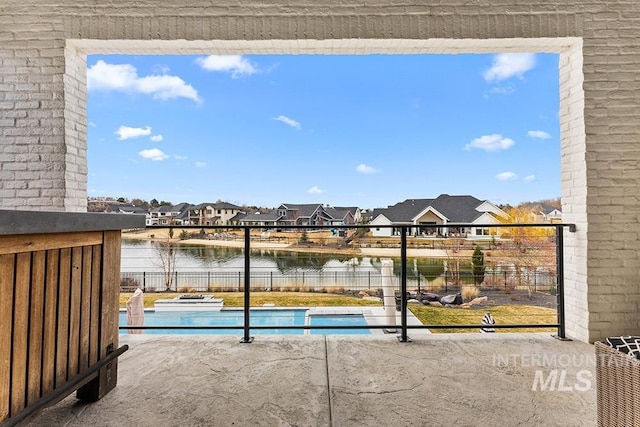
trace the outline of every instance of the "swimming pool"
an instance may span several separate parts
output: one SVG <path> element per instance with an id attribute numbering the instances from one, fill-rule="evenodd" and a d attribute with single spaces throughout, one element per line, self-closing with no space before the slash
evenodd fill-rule
<path id="1" fill-rule="evenodd" d="M 311 330 L 297 329 L 278 329 L 279 326 L 303 326 L 307 324 L 313 326 L 331 326 L 335 325 L 354 326 L 366 326 L 367 322 L 362 314 L 310 314 L 310 309 L 250 309 L 250 326 L 271 326 L 275 328 L 259 329 L 252 329 L 251 333 L 260 335 L 289 334 L 301 335 L 306 333 L 314 335 L 321 334 L 370 334 L 370 329 L 315 329 Z M 145 311 L 144 326 L 244 326 L 244 313 L 242 309 L 225 309 L 218 311 L 164 311 L 160 312 L 152 311 Z M 242 329 L 145 329 L 144 334 L 212 334 L 235 335 L 242 334 Z M 127 326 L 126 311 L 120 311 L 119 326 Z M 127 334 L 128 329 L 120 329 L 120 333 Z"/>

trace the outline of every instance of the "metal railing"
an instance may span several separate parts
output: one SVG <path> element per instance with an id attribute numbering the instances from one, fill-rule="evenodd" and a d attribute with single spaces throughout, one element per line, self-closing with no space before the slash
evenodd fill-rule
<path id="1" fill-rule="evenodd" d="M 289 272 L 259 271 L 251 271 L 251 290 L 313 292 L 368 291 L 381 289 L 383 277 L 380 270 L 358 271 L 294 271 Z M 167 273 L 159 271 L 121 272 L 121 292 L 132 292 L 139 288 L 145 292 L 241 292 L 244 285 L 244 271 L 174 271 L 170 273 L 172 279 L 167 287 Z M 516 291 L 555 292 L 556 280 L 556 273 L 547 268 L 530 273 L 530 279 L 524 284 L 508 266 L 499 266 L 488 271 L 484 289 Z M 474 274 L 467 268 L 456 273 L 457 285 L 451 282 L 453 274 L 445 270 L 442 274 L 442 284 L 435 286 L 422 274 L 410 271 L 407 276 L 407 286 L 420 292 L 449 292 L 458 291 L 469 286 L 473 286 Z M 393 276 L 394 289 L 400 293 L 400 276 Z"/>
<path id="2" fill-rule="evenodd" d="M 347 235 L 360 229 L 391 228 L 400 232 L 396 238 L 399 251 L 400 270 L 394 284 L 400 316 L 400 324 L 336 325 L 252 325 L 250 316 L 251 302 L 251 292 L 258 290 L 287 290 L 273 280 L 291 280 L 291 278 L 283 279 L 272 272 L 254 271 L 251 266 L 251 253 L 252 231 L 266 230 L 264 226 L 225 226 L 151 226 L 147 229 L 158 229 L 199 230 L 201 234 L 207 230 L 224 230 L 230 233 L 242 232 L 244 265 L 242 271 L 230 272 L 171 272 L 175 277 L 173 291 L 220 291 L 238 291 L 243 293 L 243 323 L 237 326 L 141 326 L 121 325 L 119 329 L 159 329 L 163 330 L 182 329 L 204 330 L 229 329 L 243 330 L 242 342 L 252 342 L 251 331 L 265 329 L 302 330 L 327 329 L 368 329 L 399 330 L 398 339 L 402 342 L 409 342 L 408 329 L 481 329 L 487 326 L 483 324 L 408 324 L 407 301 L 412 295 L 409 291 L 410 287 L 420 289 L 420 274 L 411 276 L 407 266 L 407 248 L 421 246 L 414 241 L 410 246 L 408 239 L 417 226 L 349 225 L 310 225 L 284 226 L 278 228 L 296 231 L 309 230 L 347 230 Z M 553 245 L 555 249 L 555 264 L 544 274 L 547 278 L 538 286 L 538 271 L 534 272 L 534 292 L 553 291 L 556 297 L 557 321 L 553 323 L 531 324 L 493 324 L 489 326 L 494 329 L 535 328 L 557 328 L 557 338 L 565 340 L 564 291 L 564 246 L 563 233 L 565 228 L 571 232 L 575 232 L 575 224 L 509 224 L 461 225 L 423 224 L 420 229 L 472 228 L 492 230 L 495 235 L 501 235 L 496 230 L 507 228 L 521 230 L 531 228 L 553 231 L 540 238 L 548 241 L 547 246 Z M 329 272 L 329 276 L 333 275 L 334 284 L 343 280 L 350 281 L 347 287 L 343 281 L 335 287 L 355 291 L 380 287 L 380 275 L 370 272 L 347 275 L 343 273 Z M 147 272 L 134 273 L 126 272 L 122 274 L 123 292 L 141 285 L 146 289 L 148 283 L 152 284 L 160 277 L 165 278 L 167 273 Z M 323 286 L 317 281 L 328 274 L 306 275 L 302 272 L 301 283 L 293 287 L 299 290 L 317 291 L 321 289 L 330 293 L 331 286 Z M 445 291 L 462 289 L 473 277 L 473 271 L 457 271 L 454 285 L 449 285 L 445 277 Z M 531 250 L 522 241 L 520 233 L 509 238 L 501 239 L 497 244 L 519 250 L 524 254 Z M 461 246 L 479 244 L 488 240 L 475 240 L 456 237 L 449 240 Z M 498 276 L 504 275 L 503 286 L 511 291 L 518 289 L 518 285 L 508 285 L 507 271 L 500 271 Z M 446 238 L 438 244 L 455 252 L 460 248 L 448 246 Z M 180 278 L 190 280 L 189 284 L 179 285 Z M 549 283 L 548 275 L 555 276 L 553 282 Z M 527 289 L 531 292 L 530 284 L 526 284 Z M 261 237 L 253 236 L 258 242 Z M 494 269 L 493 276 L 495 281 L 496 273 Z M 431 242 L 432 247 L 438 247 Z M 427 285 L 424 290 L 429 290 Z"/>

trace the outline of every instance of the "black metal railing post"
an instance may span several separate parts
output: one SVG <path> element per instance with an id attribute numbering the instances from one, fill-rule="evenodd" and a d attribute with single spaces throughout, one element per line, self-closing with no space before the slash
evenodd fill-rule
<path id="1" fill-rule="evenodd" d="M 244 329 L 243 327 L 244 334 L 241 343 L 250 343 L 254 340 L 250 335 L 250 262 L 250 227 L 245 227 L 244 230 Z"/>
<path id="2" fill-rule="evenodd" d="M 557 307 L 558 331 L 557 335 L 555 337 L 561 340 L 567 340 L 565 328 L 566 324 L 565 315 L 564 286 L 564 263 L 563 246 L 564 248 L 563 234 L 564 228 L 561 226 L 555 226 L 556 238 L 556 279 L 557 285 L 556 289 Z"/>
<path id="3" fill-rule="evenodd" d="M 409 342 L 411 341 L 407 335 L 407 240 L 406 236 L 408 231 L 406 226 L 402 226 L 401 229 L 401 336 L 398 338 L 400 342 Z"/>

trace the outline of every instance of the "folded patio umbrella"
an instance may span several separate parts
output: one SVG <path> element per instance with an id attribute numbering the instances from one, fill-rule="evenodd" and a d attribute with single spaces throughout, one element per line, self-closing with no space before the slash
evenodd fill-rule
<path id="1" fill-rule="evenodd" d="M 140 326 L 144 325 L 144 305 L 143 294 L 142 290 L 138 288 L 131 297 L 127 300 L 126 304 L 127 314 L 127 325 L 132 326 Z M 129 329 L 128 332 L 130 334 L 143 334 L 145 330 L 139 329 Z"/>

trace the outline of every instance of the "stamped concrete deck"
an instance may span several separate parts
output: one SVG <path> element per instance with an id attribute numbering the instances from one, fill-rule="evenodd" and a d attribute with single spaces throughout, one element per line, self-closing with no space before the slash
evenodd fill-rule
<path id="1" fill-rule="evenodd" d="M 46 410 L 31 422 L 31 426 L 412 426 L 490 426 L 540 425 L 587 426 L 596 425 L 596 403 L 594 347 L 578 342 L 561 342 L 545 334 L 428 334 L 416 335 L 411 343 L 399 343 L 394 336 L 359 337 L 351 336 L 259 336 L 252 344 L 240 344 L 238 337 L 198 336 L 121 335 L 121 343 L 131 347 L 119 360 L 119 386 L 100 401 L 92 404 L 81 404 L 72 396 Z"/>

